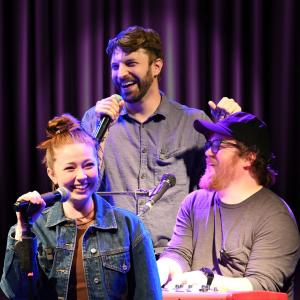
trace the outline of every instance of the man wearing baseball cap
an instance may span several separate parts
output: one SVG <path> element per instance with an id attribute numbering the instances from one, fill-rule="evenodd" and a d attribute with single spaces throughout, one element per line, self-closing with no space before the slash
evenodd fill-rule
<path id="1" fill-rule="evenodd" d="M 270 140 L 266 124 L 253 115 L 245 112 L 238 112 L 216 123 L 212 123 L 199 119 L 194 122 L 194 128 L 206 137 L 206 170 L 199 183 L 200 189 L 188 195 L 183 201 L 178 213 L 172 239 L 158 261 L 161 284 L 170 289 L 182 285 L 187 286 L 191 289 L 213 289 L 221 291 L 249 291 L 256 290 L 279 291 L 288 294 L 289 300 L 293 299 L 293 279 L 300 252 L 300 241 L 298 228 L 293 214 L 285 202 L 268 188 L 275 182 L 276 172 L 270 167 L 273 156 L 270 145 Z"/>

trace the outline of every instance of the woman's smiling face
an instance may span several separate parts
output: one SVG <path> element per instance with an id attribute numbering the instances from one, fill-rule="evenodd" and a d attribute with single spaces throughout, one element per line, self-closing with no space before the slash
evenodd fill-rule
<path id="1" fill-rule="evenodd" d="M 53 165 L 53 169 L 48 168 L 48 174 L 54 184 L 58 185 L 60 187 L 65 187 L 70 191 L 71 195 L 70 199 L 73 201 L 83 201 L 88 200 L 98 187 L 99 175 L 99 167 L 97 154 L 94 147 L 92 145 L 83 143 L 72 143 L 68 144 L 65 144 L 55 148 L 54 155 L 55 156 Z"/>

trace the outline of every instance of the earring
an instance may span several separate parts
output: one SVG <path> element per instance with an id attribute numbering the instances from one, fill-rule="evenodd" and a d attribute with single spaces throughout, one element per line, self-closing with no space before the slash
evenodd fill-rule
<path id="1" fill-rule="evenodd" d="M 57 183 L 56 184 L 52 182 L 52 191 L 54 191 L 58 189 L 58 187 L 59 187 Z"/>

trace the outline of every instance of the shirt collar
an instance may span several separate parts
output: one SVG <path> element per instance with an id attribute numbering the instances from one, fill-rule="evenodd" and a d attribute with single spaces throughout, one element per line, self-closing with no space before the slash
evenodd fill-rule
<path id="1" fill-rule="evenodd" d="M 63 211 L 63 207 L 61 202 L 56 202 L 52 207 L 44 211 L 43 214 L 46 218 L 46 227 L 51 227 L 68 220 L 65 216 Z"/>
<path id="2" fill-rule="evenodd" d="M 161 97 L 161 101 L 157 109 L 154 113 L 152 117 L 156 115 L 161 115 L 159 116 L 167 117 L 169 112 L 169 102 L 166 97 L 162 91 L 160 91 Z M 122 110 L 120 114 L 122 116 L 127 116 L 129 117 L 126 107 L 126 105 L 125 105 Z"/>

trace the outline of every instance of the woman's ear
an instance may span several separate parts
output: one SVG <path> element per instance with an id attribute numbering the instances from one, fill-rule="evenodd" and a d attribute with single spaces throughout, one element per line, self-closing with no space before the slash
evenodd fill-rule
<path id="1" fill-rule="evenodd" d="M 47 173 L 53 184 L 56 185 L 58 184 L 58 182 L 55 175 L 53 170 L 51 168 L 47 168 Z"/>

